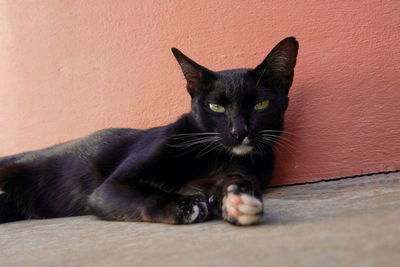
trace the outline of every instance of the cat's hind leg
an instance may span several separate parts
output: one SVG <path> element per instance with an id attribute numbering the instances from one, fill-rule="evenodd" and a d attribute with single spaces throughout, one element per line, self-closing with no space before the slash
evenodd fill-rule
<path id="1" fill-rule="evenodd" d="M 202 195 L 186 196 L 173 193 L 169 193 L 148 185 L 140 184 L 130 185 L 132 184 L 108 183 L 104 183 L 89 196 L 89 205 L 94 215 L 107 220 L 130 221 L 135 221 L 158 222 L 172 224 L 184 224 L 201 222 L 209 219 L 212 213 L 209 202 L 206 197 Z"/>

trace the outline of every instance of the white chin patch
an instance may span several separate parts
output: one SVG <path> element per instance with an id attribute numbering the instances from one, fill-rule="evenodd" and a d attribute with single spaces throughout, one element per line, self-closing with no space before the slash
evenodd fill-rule
<path id="1" fill-rule="evenodd" d="M 253 149 L 253 147 L 251 146 L 246 145 L 242 144 L 241 144 L 239 145 L 238 145 L 232 148 L 232 152 L 235 154 L 240 155 L 242 155 L 250 153 Z"/>

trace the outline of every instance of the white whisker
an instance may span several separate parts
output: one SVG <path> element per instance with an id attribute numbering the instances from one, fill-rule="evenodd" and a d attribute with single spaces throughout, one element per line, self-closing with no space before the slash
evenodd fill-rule
<path id="1" fill-rule="evenodd" d="M 268 145 L 271 147 L 273 147 L 278 151 L 276 152 L 282 153 L 280 149 L 279 149 L 280 147 L 286 150 L 290 153 L 294 153 L 293 152 L 288 146 L 289 146 L 288 144 L 284 144 L 279 142 L 279 136 L 274 135 L 270 136 L 267 136 L 263 135 L 264 136 L 260 136 L 257 140 L 261 143 Z"/>
<path id="2" fill-rule="evenodd" d="M 275 135 L 271 135 L 263 134 L 264 137 L 267 137 L 281 143 L 286 145 L 293 149 L 294 149 L 293 142 L 290 140 L 284 137 L 280 137 Z"/>
<path id="3" fill-rule="evenodd" d="M 263 133 L 279 133 L 284 134 L 295 135 L 294 133 L 286 131 L 287 130 L 262 130 L 258 132 Z"/>
<path id="4" fill-rule="evenodd" d="M 218 149 L 222 147 L 224 147 L 220 144 L 216 144 L 216 145 L 212 147 L 206 151 L 197 155 L 196 157 L 200 157 L 205 155 L 211 152 L 216 149 Z"/>
<path id="5" fill-rule="evenodd" d="M 167 146 L 174 148 L 184 152 L 182 153 L 174 154 L 180 156 L 196 151 L 197 149 L 197 157 L 203 156 L 217 149 L 218 150 L 223 146 L 217 142 L 223 139 L 219 135 L 219 133 L 213 132 L 206 132 L 202 133 L 193 133 L 177 134 L 172 136 L 171 141 Z"/>

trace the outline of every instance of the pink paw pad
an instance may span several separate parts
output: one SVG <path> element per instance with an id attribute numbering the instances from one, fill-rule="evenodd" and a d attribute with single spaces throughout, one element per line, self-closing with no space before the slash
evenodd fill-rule
<path id="1" fill-rule="evenodd" d="M 227 208 L 229 215 L 236 217 L 240 216 L 241 214 L 239 211 L 237 206 L 243 203 L 243 202 L 240 196 L 232 194 L 231 194 L 229 195 L 228 196 L 228 200 L 229 204 Z"/>
<path id="2" fill-rule="evenodd" d="M 236 218 L 240 225 L 247 225 L 252 224 L 256 222 L 260 219 L 262 215 L 263 205 L 261 201 L 255 197 L 244 193 L 233 193 L 237 189 L 237 185 L 232 185 L 228 187 L 228 193 L 224 200 L 223 206 L 226 210 L 229 216 Z"/>

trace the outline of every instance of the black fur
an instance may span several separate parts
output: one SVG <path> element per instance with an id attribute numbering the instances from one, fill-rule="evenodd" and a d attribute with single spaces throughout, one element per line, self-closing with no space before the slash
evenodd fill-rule
<path id="1" fill-rule="evenodd" d="M 229 184 L 237 184 L 240 191 L 253 195 L 260 199 L 262 190 L 266 187 L 273 171 L 274 159 L 272 148 L 283 130 L 283 116 L 288 104 L 288 92 L 292 82 L 298 47 L 297 41 L 291 37 L 283 40 L 274 48 L 263 62 L 254 69 L 239 69 L 214 72 L 199 65 L 174 48 L 172 50 L 182 69 L 187 81 L 187 89 L 192 98 L 191 112 L 183 115 L 175 122 L 169 125 L 145 130 L 123 129 L 108 129 L 99 131 L 87 137 L 60 144 L 41 150 L 0 158 L 0 188 L 4 193 L 0 195 L 0 222 L 19 220 L 94 214 L 104 219 L 111 220 L 163 222 L 176 224 L 202 221 L 221 216 L 231 223 L 238 224 L 234 219 L 223 215 L 222 202 Z M 244 155 L 234 155 L 232 149 L 242 143 L 245 137 L 249 138 L 252 151 Z M 270 101 L 269 107 L 263 110 L 255 110 L 254 106 L 265 99 Z M 210 110 L 209 103 L 225 106 L 225 112 L 218 113 Z M 198 215 L 193 222 L 190 217 L 195 204 L 199 209 Z M 271 134 L 268 142 L 261 134 L 267 129 Z"/>

